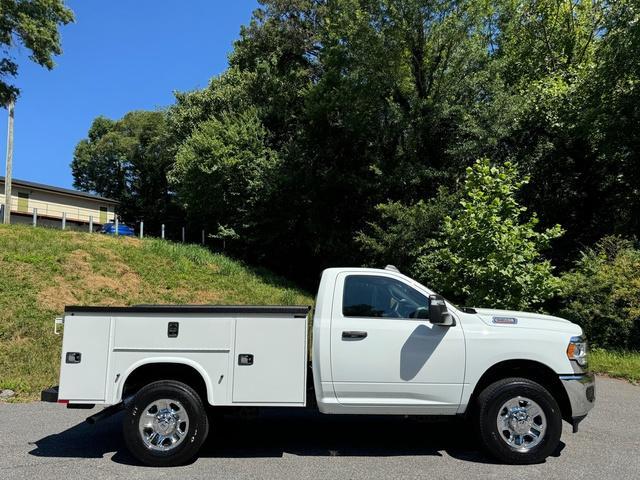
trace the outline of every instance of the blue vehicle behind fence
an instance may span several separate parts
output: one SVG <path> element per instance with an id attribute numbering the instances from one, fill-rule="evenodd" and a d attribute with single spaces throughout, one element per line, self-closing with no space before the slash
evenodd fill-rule
<path id="1" fill-rule="evenodd" d="M 125 224 L 119 223 L 117 229 L 117 234 L 121 236 L 135 236 L 134 228 Z M 111 235 L 116 235 L 116 227 L 115 223 L 108 223 L 104 224 L 100 230 L 100 233 Z"/>

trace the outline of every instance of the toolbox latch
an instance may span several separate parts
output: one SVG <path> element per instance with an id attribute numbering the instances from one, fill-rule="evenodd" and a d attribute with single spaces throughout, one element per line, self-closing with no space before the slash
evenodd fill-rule
<path id="1" fill-rule="evenodd" d="M 175 338 L 178 336 L 179 330 L 179 322 L 169 322 L 168 325 L 168 330 L 167 330 L 169 339 L 170 338 Z"/>
<path id="2" fill-rule="evenodd" d="M 239 354 L 238 359 L 238 365 L 245 366 L 253 365 L 254 359 L 254 355 L 252 354 Z"/>
<path id="3" fill-rule="evenodd" d="M 66 355 L 66 363 L 69 364 L 77 364 L 81 362 L 81 358 L 82 354 L 79 352 L 67 352 Z"/>

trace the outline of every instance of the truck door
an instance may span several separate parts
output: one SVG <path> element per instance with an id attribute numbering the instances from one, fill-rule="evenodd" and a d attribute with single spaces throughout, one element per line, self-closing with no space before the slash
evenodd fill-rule
<path id="1" fill-rule="evenodd" d="M 370 406 L 380 413 L 436 413 L 446 414 L 455 413 L 459 404 L 464 380 L 465 350 L 463 333 L 459 321 L 455 326 L 447 327 L 432 324 L 424 317 L 428 310 L 429 302 L 428 293 L 413 286 L 400 277 L 385 273 L 343 272 L 337 276 L 331 320 L 331 366 L 335 393 L 339 403 L 346 406 Z"/>

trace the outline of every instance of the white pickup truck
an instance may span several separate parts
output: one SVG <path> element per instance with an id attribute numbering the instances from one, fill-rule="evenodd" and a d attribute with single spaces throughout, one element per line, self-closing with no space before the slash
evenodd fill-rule
<path id="1" fill-rule="evenodd" d="M 587 372 L 586 342 L 580 327 L 563 319 L 540 314 L 483 309 L 459 308 L 390 266 L 385 269 L 329 268 L 322 273 L 313 319 L 311 370 L 307 354 L 309 307 L 273 306 L 170 306 L 94 307 L 72 306 L 65 308 L 63 345 L 59 386 L 42 391 L 42 400 L 67 404 L 67 408 L 89 408 L 97 404 L 109 406 L 87 419 L 92 423 L 124 408 L 123 432 L 127 447 L 142 463 L 155 466 L 179 465 L 194 459 L 209 432 L 217 407 L 316 407 L 324 414 L 458 415 L 468 418 L 476 427 L 483 446 L 501 461 L 516 464 L 540 462 L 557 449 L 564 419 L 573 425 L 574 432 L 595 402 L 594 376 Z"/>

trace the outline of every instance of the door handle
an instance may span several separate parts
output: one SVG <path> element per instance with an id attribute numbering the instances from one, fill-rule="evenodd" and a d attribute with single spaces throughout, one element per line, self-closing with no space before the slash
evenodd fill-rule
<path id="1" fill-rule="evenodd" d="M 342 339 L 363 339 L 367 337 L 367 332 L 365 331 L 343 331 L 342 334 Z"/>

